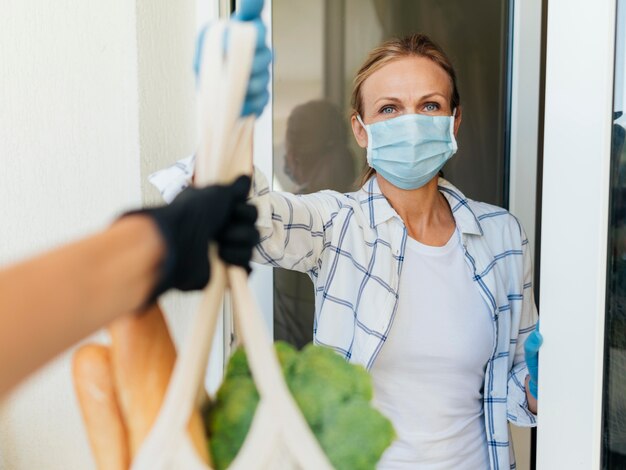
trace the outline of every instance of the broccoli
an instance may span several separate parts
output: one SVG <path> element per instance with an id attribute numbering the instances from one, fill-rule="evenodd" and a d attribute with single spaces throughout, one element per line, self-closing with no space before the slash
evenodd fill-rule
<path id="1" fill-rule="evenodd" d="M 308 345 L 302 350 L 291 374 L 286 376 L 287 383 L 306 420 L 314 433 L 321 431 L 325 413 L 335 413 L 335 408 L 351 399 L 360 398 L 370 402 L 372 395 L 372 389 L 370 377 L 364 368 L 350 364 L 332 350 L 311 345 Z"/>
<path id="2" fill-rule="evenodd" d="M 396 437 L 390 421 L 370 405 L 373 392 L 369 374 L 363 367 L 350 364 L 330 349 L 309 345 L 299 352 L 286 342 L 275 342 L 275 350 L 288 386 L 303 415 L 330 461 L 336 470 L 363 470 L 374 469 L 383 452 Z M 210 450 L 216 470 L 225 469 L 234 459 L 242 445 L 249 430 L 259 399 L 243 349 L 238 348 L 230 359 L 224 381 L 218 391 L 216 399 L 203 413 L 206 428 L 208 432 Z"/>
<path id="3" fill-rule="evenodd" d="M 391 422 L 367 402 L 360 400 L 352 400 L 326 415 L 323 432 L 316 435 L 320 443 L 336 470 L 364 470 L 373 469 L 383 453 L 391 443 L 395 434 Z"/>
<path id="4" fill-rule="evenodd" d="M 250 376 L 235 376 L 224 380 L 216 396 L 216 400 L 203 410 L 203 416 L 206 430 L 209 437 L 209 452 L 217 469 L 224 469 L 228 467 L 242 446 L 251 424 L 258 403 L 260 399 L 254 383 Z"/>
<path id="5" fill-rule="evenodd" d="M 245 351 L 241 348 L 237 348 L 230 358 L 228 363 L 225 377 L 225 381 L 226 381 L 234 377 L 251 377 L 251 372 L 249 368 L 247 359 Z"/>

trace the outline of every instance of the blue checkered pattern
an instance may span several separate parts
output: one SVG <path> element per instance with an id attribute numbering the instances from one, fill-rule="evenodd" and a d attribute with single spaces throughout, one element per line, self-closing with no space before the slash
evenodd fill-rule
<path id="1" fill-rule="evenodd" d="M 328 191 L 302 196 L 270 191 L 265 177 L 257 170 L 253 184 L 253 201 L 259 209 L 258 225 L 262 240 L 256 250 L 255 261 L 266 264 L 308 273 L 315 286 L 316 306 L 314 342 L 333 349 L 350 361 L 371 368 L 386 340 L 397 310 L 398 290 L 406 246 L 407 232 L 403 222 L 381 193 L 374 177 L 356 193 L 344 194 Z M 535 426 L 536 418 L 528 409 L 524 383 L 527 372 L 522 344 L 535 325 L 537 314 L 533 295 L 531 257 L 526 236 L 517 219 L 501 208 L 470 200 L 446 180 L 439 179 L 439 190 L 447 199 L 461 235 L 468 271 L 491 311 L 494 324 L 493 351 L 486 368 L 484 387 L 484 402 L 486 433 L 491 469 L 516 468 L 507 422 L 522 426 Z M 161 172 L 159 179 L 171 181 L 170 189 L 159 185 L 162 194 L 181 185 L 182 175 L 190 172 L 173 167 Z"/>

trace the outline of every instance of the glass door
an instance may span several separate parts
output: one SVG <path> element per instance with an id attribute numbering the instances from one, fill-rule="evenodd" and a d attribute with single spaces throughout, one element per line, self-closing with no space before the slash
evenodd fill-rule
<path id="1" fill-rule="evenodd" d="M 273 45 L 275 53 L 273 71 L 273 163 L 274 189 L 298 193 L 311 193 L 325 188 L 344 192 L 354 190 L 365 163 L 364 151 L 357 146 L 349 128 L 351 81 L 370 50 L 388 38 L 418 31 L 427 34 L 444 49 L 451 58 L 457 71 L 464 117 L 459 136 L 459 152 L 444 169 L 445 176 L 471 198 L 507 207 L 509 202 L 509 177 L 512 17 L 512 2 L 497 0 L 450 0 L 443 2 L 436 0 L 272 0 Z M 314 303 L 312 284 L 306 274 L 275 269 L 274 274 L 274 337 L 301 346 L 312 340 Z"/>
<path id="2" fill-rule="evenodd" d="M 459 137 L 459 153 L 444 169 L 445 176 L 472 198 L 507 207 L 521 220 L 529 236 L 531 249 L 535 250 L 535 223 L 541 40 L 542 0 L 509 1 L 493 0 L 452 0 L 271 0 L 272 36 L 275 59 L 273 67 L 272 147 L 273 189 L 307 194 L 321 189 L 352 191 L 365 163 L 364 151 L 355 144 L 349 128 L 351 81 L 369 51 L 387 38 L 419 31 L 428 34 L 449 54 L 457 71 L 464 116 Z M 265 304 L 273 313 L 274 337 L 301 347 L 312 340 L 314 308 L 313 285 L 306 274 L 274 269 L 272 296 Z M 530 432 L 513 426 L 512 433 L 519 469 L 531 469 Z"/>

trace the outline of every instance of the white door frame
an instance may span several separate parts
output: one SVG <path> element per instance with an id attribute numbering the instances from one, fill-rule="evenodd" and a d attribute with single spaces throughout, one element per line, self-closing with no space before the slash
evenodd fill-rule
<path id="1" fill-rule="evenodd" d="M 537 163 L 538 143 L 540 87 L 541 46 L 542 0 L 513 1 L 514 5 L 511 100 L 511 131 L 509 185 L 509 209 L 521 222 L 527 233 L 531 250 L 535 252 Z"/>
<path id="2" fill-rule="evenodd" d="M 612 111 L 616 0 L 550 0 L 548 8 L 542 219 L 541 282 L 541 330 L 545 340 L 540 355 L 538 451 L 537 468 L 543 470 L 559 468 L 588 470 L 600 467 L 602 394 L 610 158 Z"/>
<path id="3" fill-rule="evenodd" d="M 254 164 L 268 179 L 271 186 L 273 177 L 273 77 L 271 77 L 269 90 L 270 94 L 270 100 L 263 113 L 256 122 L 254 137 Z M 273 297 L 274 287 L 272 267 L 254 264 L 250 281 L 253 291 L 263 314 L 269 331 L 273 338 Z M 262 17 L 267 29 L 267 39 L 268 45 L 272 50 L 272 0 L 265 0 Z"/>
<path id="4" fill-rule="evenodd" d="M 531 251 L 535 254 L 537 168 L 539 123 L 542 16 L 542 0 L 513 0 L 513 40 L 511 82 L 511 114 L 509 174 L 509 210 L 519 219 L 527 234 Z M 512 436 L 516 457 L 517 468 L 521 470 L 529 470 L 531 466 L 531 435 L 529 429 L 511 426 Z"/>

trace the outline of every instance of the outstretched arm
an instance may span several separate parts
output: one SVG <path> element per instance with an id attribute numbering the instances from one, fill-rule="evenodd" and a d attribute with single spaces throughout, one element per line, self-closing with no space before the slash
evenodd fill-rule
<path id="1" fill-rule="evenodd" d="M 121 219 L 104 232 L 48 253 L 0 272 L 0 362 L 2 369 L 0 376 L 0 395 L 50 358 L 83 337 L 107 324 L 120 313 L 140 309 L 156 283 L 160 264 L 165 251 L 165 244 L 155 224 L 148 216 L 136 215 Z"/>
<path id="2" fill-rule="evenodd" d="M 207 255 L 209 242 L 217 241 L 221 258 L 228 263 L 247 267 L 254 247 L 260 238 L 255 228 L 256 209 L 244 203 L 250 187 L 250 178 L 242 177 L 230 185 L 187 189 L 168 206 L 139 211 L 126 215 L 102 233 L 66 246 L 0 272 L 0 395 L 46 361 L 83 337 L 110 323 L 116 317 L 131 311 L 138 312 L 147 307 L 162 293 L 169 289 L 192 290 L 203 288 L 209 280 L 210 268 Z"/>

